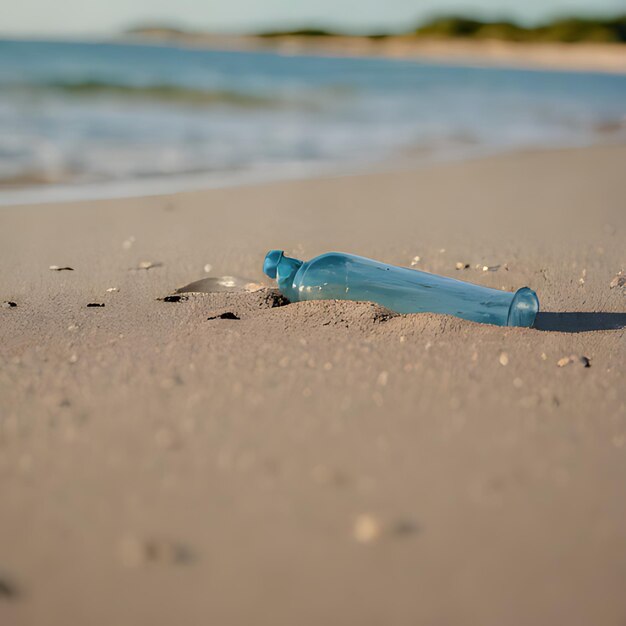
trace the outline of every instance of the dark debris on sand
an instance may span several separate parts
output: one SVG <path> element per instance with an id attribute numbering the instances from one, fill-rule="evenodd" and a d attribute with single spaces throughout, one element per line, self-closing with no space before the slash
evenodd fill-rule
<path id="1" fill-rule="evenodd" d="M 17 303 L 13 301 L 4 301 L 2 304 L 3 308 L 13 308 L 17 307 Z"/>
<path id="2" fill-rule="evenodd" d="M 176 302 L 186 301 L 189 299 L 188 296 L 176 295 L 169 295 L 162 298 L 158 298 L 157 300 L 165 302 L 171 302 L 169 303 Z"/>
<path id="3" fill-rule="evenodd" d="M 101 303 L 93 302 L 92 303 L 88 303 L 86 306 L 90 308 L 95 307 L 104 307 L 105 305 L 105 303 Z"/>
<path id="4" fill-rule="evenodd" d="M 234 313 L 230 311 L 228 311 L 221 314 L 214 316 L 208 317 L 207 320 L 223 319 L 226 320 L 240 320 L 241 318 Z"/>

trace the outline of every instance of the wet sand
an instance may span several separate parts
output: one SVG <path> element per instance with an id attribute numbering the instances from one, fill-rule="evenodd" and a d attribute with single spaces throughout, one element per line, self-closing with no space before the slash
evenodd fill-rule
<path id="1" fill-rule="evenodd" d="M 626 294 L 615 275 L 626 269 L 623 190 L 626 145 L 526 153 L 419 169 L 136 199 L 0 208 L 0 300 L 16 304 L 0 307 L 0 623 L 13 625 L 122 624 L 332 624 L 621 625 L 626 618 L 626 396 L 624 387 Z M 527 285 L 537 291 L 543 312 L 535 329 L 489 327 L 439 315 L 395 316 L 371 304 L 320 302 L 285 305 L 269 289 L 237 294 L 192 294 L 174 303 L 158 299 L 199 278 L 235 275 L 272 287 L 260 272 L 264 253 L 273 247 L 304 259 L 332 249 L 351 252 L 508 290 Z"/>

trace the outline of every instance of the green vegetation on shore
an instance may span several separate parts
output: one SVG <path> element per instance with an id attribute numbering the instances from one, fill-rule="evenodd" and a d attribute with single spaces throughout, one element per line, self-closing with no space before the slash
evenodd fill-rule
<path id="1" fill-rule="evenodd" d="M 565 42 L 569 43 L 584 42 L 626 43 L 626 14 L 611 18 L 561 18 L 536 26 L 523 26 L 511 21 L 483 21 L 462 16 L 450 16 L 434 18 L 408 34 L 418 37 L 431 38 L 496 39 L 498 40 L 526 42 Z M 321 37 L 348 36 L 343 33 L 317 28 L 305 28 L 291 31 L 270 31 L 257 34 L 265 38 L 292 37 Z M 394 36 L 386 34 L 370 34 L 371 39 L 382 39 Z"/>

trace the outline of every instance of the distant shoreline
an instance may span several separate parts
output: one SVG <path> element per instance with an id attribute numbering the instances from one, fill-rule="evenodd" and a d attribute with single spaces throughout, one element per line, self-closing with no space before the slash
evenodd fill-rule
<path id="1" fill-rule="evenodd" d="M 311 55 L 349 57 L 374 57 L 437 62 L 473 66 L 504 67 L 523 69 L 602 72 L 621 74 L 626 74 L 626 45 L 617 43 L 597 43 L 521 42 L 485 39 L 480 40 L 443 38 L 416 38 L 405 35 L 390 36 L 381 39 L 362 36 L 347 36 L 341 35 L 319 36 L 282 35 L 274 37 L 265 37 L 257 35 L 222 35 L 199 33 L 189 33 L 166 29 L 147 29 L 143 31 L 125 35 L 115 40 L 128 43 L 147 44 L 168 44 L 217 50 L 238 51 L 264 51 L 287 55 Z"/>

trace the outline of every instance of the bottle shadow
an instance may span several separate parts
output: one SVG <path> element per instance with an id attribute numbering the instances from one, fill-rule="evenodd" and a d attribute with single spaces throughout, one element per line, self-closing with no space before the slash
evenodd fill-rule
<path id="1" fill-rule="evenodd" d="M 538 330 L 558 332 L 575 333 L 604 330 L 617 330 L 626 328 L 626 313 L 590 312 L 539 312 L 536 317 L 533 327 Z"/>

